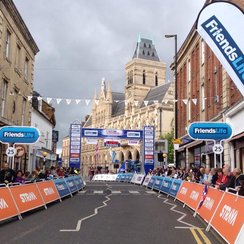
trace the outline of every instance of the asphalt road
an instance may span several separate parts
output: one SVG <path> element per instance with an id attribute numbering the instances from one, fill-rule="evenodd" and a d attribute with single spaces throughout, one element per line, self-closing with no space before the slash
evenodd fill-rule
<path id="1" fill-rule="evenodd" d="M 180 203 L 174 202 L 172 198 L 167 199 L 165 195 L 161 195 L 144 187 L 123 183 L 103 183 L 93 182 L 88 184 L 84 190 L 78 193 L 72 198 L 69 197 L 60 202 L 49 204 L 47 210 L 40 209 L 31 213 L 24 214 L 22 220 L 12 220 L 0 224 L 0 243 L 37 244 L 42 243 L 93 244 L 132 244 L 187 243 L 225 243 L 210 232 L 205 232 L 204 228 L 206 227 L 198 218 L 194 218 L 189 210 L 183 207 Z"/>

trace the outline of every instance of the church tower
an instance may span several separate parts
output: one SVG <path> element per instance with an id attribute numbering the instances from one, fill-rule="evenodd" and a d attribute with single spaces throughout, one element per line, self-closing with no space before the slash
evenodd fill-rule
<path id="1" fill-rule="evenodd" d="M 132 60 L 125 65 L 126 73 L 125 96 L 126 102 L 125 113 L 128 115 L 134 110 L 135 102 L 140 104 L 146 96 L 150 89 L 165 84 L 166 67 L 165 63 L 161 62 L 157 54 L 153 41 L 149 39 L 142 38 L 139 36 L 134 54 Z"/>

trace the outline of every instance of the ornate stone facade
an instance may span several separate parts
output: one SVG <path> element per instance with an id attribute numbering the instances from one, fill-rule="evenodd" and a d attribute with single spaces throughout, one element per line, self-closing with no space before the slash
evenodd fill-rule
<path id="1" fill-rule="evenodd" d="M 174 86 L 172 82 L 165 83 L 165 77 L 166 65 L 159 60 L 156 50 L 152 41 L 147 39 L 139 38 L 133 59 L 125 65 L 126 74 L 125 89 L 124 93 L 112 92 L 111 83 L 107 82 L 103 79 L 101 83 L 100 95 L 95 94 L 93 102 L 92 111 L 85 122 L 84 127 L 95 128 L 132 129 L 143 130 L 144 125 L 151 125 L 155 126 L 155 140 L 159 138 L 173 129 L 174 103 L 173 104 L 174 94 Z M 95 145 L 90 145 L 83 138 L 82 149 L 82 162 L 84 175 L 87 175 L 90 167 L 95 166 L 109 167 L 109 171 L 114 171 L 109 148 L 103 146 L 103 140 L 99 138 L 98 143 L 97 160 L 95 160 Z M 116 151 L 116 158 L 120 163 L 126 160 L 130 159 L 134 161 L 141 159 L 140 154 L 142 149 L 140 144 L 131 146 L 126 140 L 122 140 L 120 147 L 112 149 Z"/>

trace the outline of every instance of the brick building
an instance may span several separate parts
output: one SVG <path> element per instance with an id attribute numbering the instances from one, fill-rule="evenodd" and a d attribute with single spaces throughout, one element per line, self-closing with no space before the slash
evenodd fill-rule
<path id="1" fill-rule="evenodd" d="M 218 166 L 224 163 L 230 163 L 232 167 L 240 167 L 243 171 L 244 167 L 244 126 L 241 126 L 241 120 L 240 115 L 244 115 L 242 111 L 244 107 L 243 97 L 227 73 L 223 68 L 221 64 L 214 54 L 197 32 L 195 22 L 187 37 L 178 52 L 178 66 L 177 70 L 178 88 L 177 119 L 178 117 L 178 136 L 182 138 L 183 142 L 180 146 L 178 152 L 178 165 L 188 167 L 192 165 L 199 166 L 205 166 L 214 167 L 216 161 Z M 215 156 L 212 150 L 213 142 L 194 141 L 189 138 L 187 131 L 189 124 L 198 121 L 205 121 L 228 122 L 233 126 L 233 138 L 224 143 L 224 154 L 221 156 Z M 244 8 L 244 3 L 242 0 L 228 1 L 233 2 L 243 10 Z M 207 0 L 205 4 L 211 3 L 215 1 Z"/>

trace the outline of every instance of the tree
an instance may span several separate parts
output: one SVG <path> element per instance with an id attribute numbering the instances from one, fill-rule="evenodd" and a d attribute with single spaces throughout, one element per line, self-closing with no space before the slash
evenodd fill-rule
<path id="1" fill-rule="evenodd" d="M 168 148 L 167 163 L 169 164 L 173 164 L 174 162 L 174 146 L 173 142 L 174 136 L 174 132 L 172 129 L 171 132 L 169 132 L 163 136 L 159 139 L 164 139 L 168 140 Z"/>

